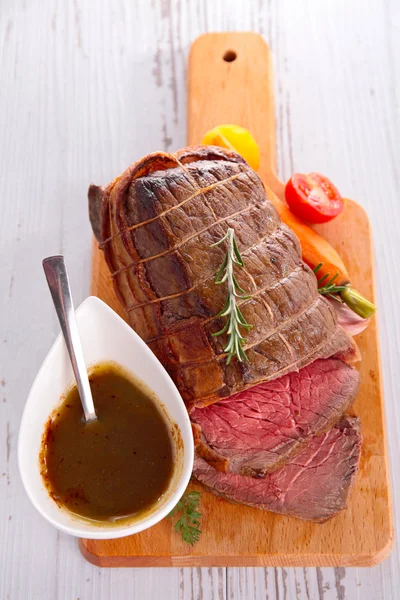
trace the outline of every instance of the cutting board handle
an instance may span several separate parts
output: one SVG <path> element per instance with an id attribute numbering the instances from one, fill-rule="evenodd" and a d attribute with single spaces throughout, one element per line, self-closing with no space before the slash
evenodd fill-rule
<path id="1" fill-rule="evenodd" d="M 189 57 L 187 78 L 188 92 L 187 136 L 189 144 L 200 144 L 205 132 L 219 124 L 230 123 L 240 125 L 250 130 L 259 145 L 261 158 L 259 173 L 263 180 L 279 197 L 283 198 L 284 187 L 276 174 L 276 134 L 274 104 L 272 63 L 269 47 L 260 35 L 249 32 L 234 32 L 232 33 L 211 33 L 200 36 L 192 44 Z"/>

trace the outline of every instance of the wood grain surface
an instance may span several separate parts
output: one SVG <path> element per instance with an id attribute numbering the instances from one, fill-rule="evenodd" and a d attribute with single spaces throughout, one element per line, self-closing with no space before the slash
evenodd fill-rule
<path id="1" fill-rule="evenodd" d="M 91 233 L 87 218 L 86 191 L 89 182 L 105 183 L 136 159 L 157 148 L 169 150 L 183 146 L 186 140 L 186 91 L 184 70 L 190 44 L 199 34 L 209 31 L 251 30 L 262 34 L 273 52 L 278 174 L 283 181 L 294 171 L 321 171 L 332 178 L 344 195 L 353 197 L 367 210 L 374 234 L 381 348 L 396 532 L 399 528 L 400 470 L 398 458 L 400 431 L 397 379 L 400 361 L 400 323 L 396 290 L 398 257 L 400 253 L 399 168 L 397 150 L 400 133 L 399 95 L 400 6 L 397 0 L 367 3 L 363 0 L 279 0 L 117 0 L 1 0 L 0 5 L 0 176 L 1 187 L 0 266 L 0 598 L 15 600 L 106 600 L 111 598 L 203 600 L 395 600 L 399 597 L 400 567 L 398 544 L 386 561 L 374 568 L 175 568 L 99 569 L 82 558 L 75 539 L 58 533 L 37 514 L 24 493 L 18 474 L 16 448 L 21 411 L 35 375 L 59 329 L 40 266 L 42 257 L 62 251 L 66 256 L 76 305 L 89 294 Z"/>
<path id="2" fill-rule="evenodd" d="M 173 530 L 173 521 L 168 518 L 150 530 L 127 538 L 115 540 L 81 540 L 81 550 L 90 561 L 100 566 L 342 566 L 368 566 L 377 564 L 387 557 L 393 545 L 393 527 L 391 513 L 380 365 L 376 322 L 373 318 L 370 326 L 357 340 L 362 358 L 360 369 L 361 385 L 352 412 L 360 417 L 364 442 L 360 468 L 346 511 L 324 525 L 304 522 L 236 504 L 229 503 L 198 486 L 202 491 L 202 537 L 193 549 L 179 540 Z M 269 49 L 261 36 L 253 33 L 217 33 L 203 35 L 193 43 L 189 56 L 188 72 L 187 121 L 189 144 L 200 143 L 205 131 L 221 123 L 236 123 L 251 130 L 260 147 L 261 163 L 260 174 L 265 184 L 281 195 L 283 186 L 277 179 L 275 157 L 275 126 L 273 92 L 272 61 Z M 324 228 L 324 234 L 340 253 L 347 266 L 354 286 L 369 298 L 375 298 L 374 277 L 371 234 L 368 218 L 363 208 L 349 199 L 343 214 Z M 92 277 L 92 293 L 100 297 L 113 308 L 120 309 L 112 287 L 112 281 L 99 249 L 94 247 Z M 352 236 L 346 235 L 351 228 Z"/>

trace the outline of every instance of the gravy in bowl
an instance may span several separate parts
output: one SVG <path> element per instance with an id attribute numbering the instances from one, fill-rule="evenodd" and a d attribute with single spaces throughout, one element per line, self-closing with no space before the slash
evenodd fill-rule
<path id="1" fill-rule="evenodd" d="M 89 379 L 98 420 L 86 424 L 76 385 L 69 391 L 62 403 L 54 412 L 46 425 L 40 456 L 41 475 L 51 496 L 59 506 L 83 518 L 97 521 L 112 522 L 130 518 L 148 511 L 157 504 L 167 490 L 174 472 L 174 446 L 173 433 L 167 416 L 157 396 L 148 388 L 131 376 L 114 362 L 97 364 L 90 372 Z"/>

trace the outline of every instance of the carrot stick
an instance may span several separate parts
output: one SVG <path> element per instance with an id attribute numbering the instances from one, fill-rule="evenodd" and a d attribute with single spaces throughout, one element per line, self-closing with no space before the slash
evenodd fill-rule
<path id="1" fill-rule="evenodd" d="M 323 263 L 318 272 L 318 280 L 328 274 L 332 277 L 338 272 L 338 276 L 335 281 L 335 285 L 343 285 L 349 283 L 350 278 L 345 265 L 336 250 L 322 237 L 310 227 L 293 214 L 287 206 L 274 194 L 267 187 L 267 196 L 275 206 L 282 221 L 293 230 L 299 239 L 302 250 L 302 258 L 311 268 L 315 268 L 318 264 Z"/>

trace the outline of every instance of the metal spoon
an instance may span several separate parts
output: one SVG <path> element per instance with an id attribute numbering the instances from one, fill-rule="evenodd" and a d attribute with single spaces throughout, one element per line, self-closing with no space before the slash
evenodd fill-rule
<path id="1" fill-rule="evenodd" d="M 69 282 L 68 276 L 63 255 L 46 257 L 42 263 L 59 321 L 71 362 L 78 388 L 80 398 L 84 412 L 86 423 L 97 418 L 95 410 L 87 372 L 77 326 Z"/>

